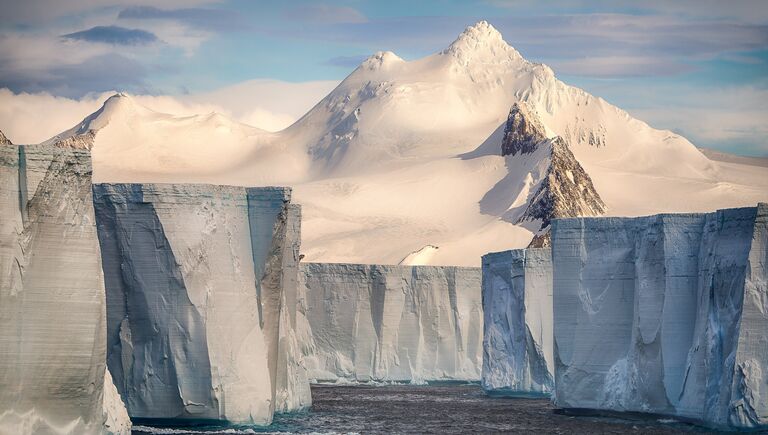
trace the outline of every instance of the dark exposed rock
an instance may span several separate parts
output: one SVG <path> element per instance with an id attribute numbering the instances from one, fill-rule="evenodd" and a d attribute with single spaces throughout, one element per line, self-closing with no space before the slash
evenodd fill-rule
<path id="1" fill-rule="evenodd" d="M 532 153 L 536 149 L 538 144 L 546 139 L 545 129 L 541 123 L 524 102 L 516 102 L 511 109 L 506 124 L 502 144 L 502 156 Z"/>
<path id="2" fill-rule="evenodd" d="M 560 218 L 603 215 L 606 211 L 606 206 L 595 189 L 591 179 L 584 169 L 578 162 L 564 140 L 560 136 L 549 141 L 551 148 L 551 163 L 535 194 L 529 202 L 525 211 L 517 222 L 541 220 L 541 226 L 539 231 L 528 247 L 542 247 L 549 246 L 549 227 L 552 219 Z"/>
<path id="3" fill-rule="evenodd" d="M 530 244 L 529 242 L 528 248 L 542 248 L 551 246 L 551 235 L 548 229 L 542 233 L 535 234 Z"/>
<path id="4" fill-rule="evenodd" d="M 88 130 L 83 133 L 61 139 L 57 138 L 52 145 L 60 148 L 81 149 L 90 150 L 93 146 L 96 134 L 96 130 Z"/>
<path id="5" fill-rule="evenodd" d="M 550 141 L 551 151 L 551 162 L 546 174 L 534 196 L 529 202 L 528 207 L 519 219 L 519 222 L 530 220 L 542 220 L 541 230 L 550 225 L 551 219 L 558 218 L 586 216 L 597 216 L 605 213 L 606 207 L 593 185 L 592 180 L 575 158 L 568 146 L 562 138 L 556 137 Z"/>
<path id="6" fill-rule="evenodd" d="M 5 145 L 12 145 L 12 142 L 4 135 L 2 131 L 0 131 L 0 146 Z"/>
<path id="7" fill-rule="evenodd" d="M 543 125 L 534 111 L 523 102 L 517 102 L 511 108 L 505 128 L 502 144 L 502 156 L 513 156 L 530 154 L 542 147 L 549 147 L 549 166 L 538 183 L 538 187 L 522 213 L 516 220 L 516 224 L 528 221 L 541 221 L 541 225 L 529 247 L 541 247 L 550 246 L 549 227 L 552 219 L 559 218 L 603 215 L 607 209 L 596 190 L 591 179 L 572 153 L 567 142 L 560 136 L 548 139 Z"/>

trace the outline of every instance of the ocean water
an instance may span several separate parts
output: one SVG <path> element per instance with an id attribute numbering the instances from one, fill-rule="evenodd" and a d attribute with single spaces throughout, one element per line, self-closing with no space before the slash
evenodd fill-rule
<path id="1" fill-rule="evenodd" d="M 477 384 L 461 385 L 426 385 L 422 386 L 404 385 L 358 386 L 317 385 L 312 387 L 313 405 L 311 411 L 278 415 L 271 426 L 265 428 L 231 427 L 158 428 L 142 425 L 134 426 L 134 434 L 289 434 L 294 433 L 351 434 L 432 433 L 437 434 L 494 433 L 579 434 L 638 434 L 715 433 L 693 425 L 666 418 L 628 417 L 624 418 L 566 415 L 555 410 L 548 399 L 488 397 Z"/>

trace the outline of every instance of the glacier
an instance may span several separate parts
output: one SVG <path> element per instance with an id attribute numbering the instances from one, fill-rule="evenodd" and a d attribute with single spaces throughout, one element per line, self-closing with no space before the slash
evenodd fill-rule
<path id="1" fill-rule="evenodd" d="M 558 407 L 654 413 L 697 421 L 715 428 L 748 429 L 768 427 L 768 251 L 768 204 L 761 203 L 756 207 L 720 210 L 703 214 L 666 214 L 637 218 L 577 218 L 554 220 L 552 235 L 554 277 L 555 403 Z"/>
<path id="2" fill-rule="evenodd" d="M 479 380 L 482 361 L 482 307 L 480 291 L 480 268 L 316 263 L 301 263 L 300 270 L 307 319 L 311 330 L 311 354 L 306 358 L 309 378 L 323 382 L 402 382 L 419 383 L 443 380 Z"/>
<path id="3" fill-rule="evenodd" d="M 551 250 L 542 248 L 536 249 L 531 248 L 485 254 L 482 259 L 482 300 L 484 317 L 483 359 L 481 385 L 487 393 L 497 395 L 549 395 L 554 387 L 553 306 L 552 282 L 553 276 Z"/>
<path id="4" fill-rule="evenodd" d="M 219 421 L 247 424 L 270 424 L 275 411 L 291 411 L 309 406 L 311 399 L 301 356 L 301 333 L 291 329 L 298 323 L 295 301 L 298 297 L 298 278 L 300 207 L 290 203 L 290 188 L 250 188 L 226 186 L 183 184 L 94 184 L 93 193 L 107 292 L 107 363 L 132 419 Z"/>
<path id="5" fill-rule="evenodd" d="M 106 366 L 106 320 L 105 287 L 91 195 L 91 159 L 89 150 L 60 146 L 14 146 L 3 137 L 0 146 L 0 433 L 15 434 L 130 434 L 131 423 Z"/>

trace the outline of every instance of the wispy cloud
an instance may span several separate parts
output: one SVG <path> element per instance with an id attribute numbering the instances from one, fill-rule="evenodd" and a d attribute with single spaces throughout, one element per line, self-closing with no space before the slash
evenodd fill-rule
<path id="1" fill-rule="evenodd" d="M 62 35 L 63 38 L 116 45 L 144 45 L 153 43 L 158 41 L 157 36 L 150 32 L 138 29 L 132 29 L 116 26 L 97 26 L 86 30 Z"/>
<path id="2" fill-rule="evenodd" d="M 40 0 L 0 0 L 0 9 L 3 13 L 3 19 L 4 23 L 27 24 L 43 24 L 64 17 L 80 14 L 85 14 L 101 10 L 109 10 L 113 8 L 123 8 L 137 5 L 150 6 L 158 3 L 154 0 L 70 0 L 62 1 Z M 163 5 L 168 8 L 193 7 L 217 3 L 221 0 L 163 0 Z"/>
<path id="3" fill-rule="evenodd" d="M 352 56 L 339 56 L 331 58 L 326 62 L 330 65 L 336 66 L 349 69 L 354 68 L 358 66 L 366 59 L 371 55 L 354 55 Z"/>
<path id="4" fill-rule="evenodd" d="M 244 123 L 270 131 L 281 130 L 292 123 L 306 112 L 337 85 L 337 81 L 317 81 L 294 83 L 271 80 L 252 80 L 203 93 L 177 96 L 134 94 L 133 98 L 139 103 L 157 112 L 185 116 L 218 112 Z M 71 98 L 56 96 L 48 92 L 16 93 L 0 87 L 0 129 L 15 143 L 25 144 L 41 142 L 74 126 L 84 118 L 97 110 L 114 91 L 87 94 L 81 97 Z M 44 117 L 45 123 L 39 122 Z"/>
<path id="5" fill-rule="evenodd" d="M 29 92 L 47 91 L 57 95 L 78 97 L 90 92 L 97 92 L 114 89 L 140 91 L 147 91 L 148 87 L 146 83 L 147 71 L 143 65 L 133 59 L 114 53 L 108 53 L 87 58 L 80 62 L 55 65 L 42 69 L 33 69 L 22 71 L 5 68 L 0 62 L 0 87 L 4 87 Z"/>
<path id="6" fill-rule="evenodd" d="M 549 62 L 555 71 L 562 72 L 567 74 L 600 78 L 625 77 L 664 76 L 670 76 L 693 71 L 695 67 L 686 63 L 672 62 L 664 58 L 636 56 L 606 56 L 602 57 L 588 57 Z"/>
<path id="7" fill-rule="evenodd" d="M 768 10 L 765 6 L 765 0 L 731 0 L 726 2 L 721 0 L 645 0 L 641 2 L 636 0 L 584 0 L 580 1 L 568 0 L 549 0 L 545 3 L 538 0 L 486 0 L 485 3 L 517 12 L 525 12 L 535 9 L 552 11 L 556 10 L 567 12 L 582 9 L 590 9 L 621 13 L 630 10 L 642 15 L 673 15 L 681 17 L 700 18 L 716 17 L 737 19 L 744 22 L 760 23 L 768 19 Z"/>
<path id="8" fill-rule="evenodd" d="M 238 31 L 247 29 L 249 27 L 245 20 L 236 12 L 224 9 L 187 8 L 179 9 L 161 9 L 151 6 L 135 6 L 121 10 L 118 15 L 118 19 L 151 20 L 171 20 L 181 22 L 189 26 L 220 32 Z"/>
<path id="9" fill-rule="evenodd" d="M 305 4 L 305 5 L 294 7 L 289 9 L 284 12 L 284 16 L 289 19 L 322 24 L 357 23 L 364 23 L 369 20 L 359 11 L 353 8 L 344 6 L 337 6 L 325 4 Z"/>

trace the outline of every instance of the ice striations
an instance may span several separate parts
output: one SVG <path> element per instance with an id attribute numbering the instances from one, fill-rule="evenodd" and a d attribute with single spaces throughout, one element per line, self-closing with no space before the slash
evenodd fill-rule
<path id="1" fill-rule="evenodd" d="M 760 428 L 768 426 L 768 254 L 768 205 L 760 203 L 757 207 L 721 210 L 706 214 L 659 215 L 639 218 L 571 219 L 556 220 L 553 225 L 554 307 L 554 330 L 556 350 L 556 404 L 560 407 L 667 414 L 697 420 L 716 428 Z"/>
<path id="2" fill-rule="evenodd" d="M 320 381 L 346 380 L 355 382 L 390 381 L 418 383 L 437 380 L 479 380 L 482 360 L 482 307 L 480 295 L 480 268 L 417 266 L 395 266 L 344 264 L 303 263 L 300 274 L 306 295 L 307 314 L 315 348 L 308 366 L 310 378 Z"/>
<path id="3" fill-rule="evenodd" d="M 248 424 L 269 424 L 276 409 L 288 410 L 310 404 L 305 374 L 296 368 L 301 361 L 290 360 L 297 352 L 291 329 L 296 310 L 287 303 L 296 294 L 299 233 L 298 208 L 289 204 L 291 190 L 284 188 L 247 188 L 205 185 L 135 184 L 96 184 L 93 191 L 108 296 L 107 321 L 108 365 L 132 419 L 159 419 L 218 420 Z"/>
<path id="4" fill-rule="evenodd" d="M 105 289 L 91 197 L 91 165 L 89 151 L 63 147 L 37 146 L 17 147 L 6 141 L 0 147 L 0 434 L 129 434 L 131 424 L 106 368 L 105 311 Z"/>
<path id="5" fill-rule="evenodd" d="M 484 317 L 482 388 L 490 394 L 513 395 L 550 394 L 554 387 L 554 372 L 552 318 L 552 272 L 551 251 L 547 249 L 525 249 L 486 254 L 482 260 L 482 293 Z"/>

